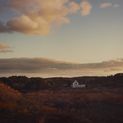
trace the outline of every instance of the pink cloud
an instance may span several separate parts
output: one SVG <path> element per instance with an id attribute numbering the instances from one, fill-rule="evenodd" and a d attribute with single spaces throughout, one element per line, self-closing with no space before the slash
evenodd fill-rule
<path id="1" fill-rule="evenodd" d="M 82 10 L 81 11 L 82 16 L 86 16 L 89 15 L 92 9 L 92 5 L 87 1 L 85 0 L 81 2 L 81 6 L 80 4 Z"/>

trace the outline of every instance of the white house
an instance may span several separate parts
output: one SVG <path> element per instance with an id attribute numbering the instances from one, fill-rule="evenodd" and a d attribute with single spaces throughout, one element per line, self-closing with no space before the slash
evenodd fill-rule
<path id="1" fill-rule="evenodd" d="M 76 79 L 72 84 L 72 88 L 86 88 L 86 85 L 84 84 L 79 84 L 79 83 Z"/>

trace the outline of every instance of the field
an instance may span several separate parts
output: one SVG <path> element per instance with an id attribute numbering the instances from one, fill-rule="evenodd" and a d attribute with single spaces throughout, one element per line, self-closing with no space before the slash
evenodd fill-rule
<path id="1" fill-rule="evenodd" d="M 24 77 L 1 78 L 0 87 L 0 123 L 123 123 L 123 76 L 120 74 L 116 74 L 118 75 L 107 77 L 90 77 L 68 78 L 52 78 L 44 79 L 38 78 L 38 83 L 32 81 L 37 81 L 36 77 L 32 79 Z M 86 88 L 74 88 L 74 89 L 70 86 L 75 79 L 82 83 L 86 84 Z"/>

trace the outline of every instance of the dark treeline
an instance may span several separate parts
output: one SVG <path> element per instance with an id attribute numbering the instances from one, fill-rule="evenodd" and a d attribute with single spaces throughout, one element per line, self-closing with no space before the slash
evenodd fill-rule
<path id="1" fill-rule="evenodd" d="M 118 73 L 118 74 L 110 76 L 96 77 L 82 77 L 66 78 L 43 78 L 37 77 L 33 78 L 29 78 L 25 76 L 17 76 L 5 77 L 1 77 L 0 80 L 1 82 L 6 84 L 13 88 L 22 92 L 29 92 L 42 90 L 47 89 L 60 89 L 71 88 L 71 84 L 76 80 L 81 84 L 86 84 L 86 87 L 89 88 L 114 88 L 112 87 L 117 88 L 117 87 L 122 88 L 123 86 L 123 75 L 122 73 Z"/>

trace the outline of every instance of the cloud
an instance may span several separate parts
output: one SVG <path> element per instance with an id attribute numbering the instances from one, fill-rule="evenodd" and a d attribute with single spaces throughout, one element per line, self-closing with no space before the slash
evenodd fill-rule
<path id="1" fill-rule="evenodd" d="M 81 6 L 80 4 L 82 10 L 81 11 L 82 16 L 86 16 L 89 15 L 92 9 L 92 5 L 90 4 L 91 3 L 85 0 L 81 2 Z"/>
<path id="2" fill-rule="evenodd" d="M 9 75 L 19 75 L 36 76 L 41 76 L 45 77 L 54 76 L 74 76 L 91 75 L 108 75 L 123 71 L 123 59 L 107 61 L 102 62 L 98 63 L 80 64 L 71 63 L 67 62 L 64 62 L 52 60 L 41 58 L 13 58 L 9 59 L 0 59 L 0 72 L 1 76 Z"/>
<path id="3" fill-rule="evenodd" d="M 70 22 L 69 18 L 68 17 L 69 14 L 73 14 L 77 12 L 79 9 L 80 8 L 79 3 L 75 2 L 73 1 L 75 0 L 8 0 L 8 5 L 6 1 L 6 5 L 4 2 L 4 7 L 8 9 L 2 10 L 4 11 L 5 14 L 7 10 L 9 10 L 14 16 L 9 18 L 4 24 L 0 23 L 0 32 L 18 32 L 26 34 L 43 35 L 47 35 L 50 31 L 53 25 L 56 24 L 60 25 L 65 24 Z"/>
<path id="4" fill-rule="evenodd" d="M 0 0 L 0 15 L 1 15 L 7 18 L 4 20 L 3 18 L 3 22 L 0 22 L 0 33 L 5 33 L 5 32 L 9 33 L 12 32 L 16 32 L 33 35 L 48 35 L 51 31 L 54 26 L 56 27 L 57 25 L 59 26 L 70 23 L 70 20 L 69 15 L 76 14 L 79 10 L 79 13 L 80 11 L 82 16 L 86 16 L 90 14 L 92 10 L 92 4 L 88 1 L 90 0 L 79 0 L 79 3 L 78 0 L 1 0 L 3 1 Z M 101 2 L 100 8 L 103 8 L 114 7 L 116 8 L 120 6 L 117 4 L 113 4 L 109 2 L 103 2 L 102 4 Z"/>
<path id="5" fill-rule="evenodd" d="M 108 8 L 113 6 L 113 4 L 108 2 L 105 2 L 101 4 L 100 7 L 101 8 Z"/>
<path id="6" fill-rule="evenodd" d="M 27 16 L 25 15 L 23 15 L 21 16 L 11 20 L 7 23 L 7 27 L 8 26 L 10 30 L 13 30 L 17 32 L 22 32 L 28 34 L 41 34 L 43 35 L 48 34 L 50 29 L 49 28 L 50 25 L 42 18 L 41 17 L 39 18 L 35 18 L 35 21 L 34 21 Z"/>
<path id="7" fill-rule="evenodd" d="M 80 5 L 75 2 L 71 2 L 69 5 L 69 9 L 70 13 L 76 13 L 79 9 L 80 11 Z"/>
<path id="8" fill-rule="evenodd" d="M 6 25 L 4 25 L 1 21 L 0 23 L 0 33 L 9 32 L 10 32 L 10 31 Z"/>
<path id="9" fill-rule="evenodd" d="M 107 8 L 114 7 L 115 8 L 119 7 L 119 4 L 114 4 L 110 2 L 105 2 L 100 4 L 100 8 L 104 8 L 102 9 Z"/>
<path id="10" fill-rule="evenodd" d="M 115 8 L 119 8 L 121 6 L 118 4 L 114 4 L 113 7 Z"/>
<path id="11" fill-rule="evenodd" d="M 0 53 L 3 53 L 12 52 L 11 47 L 9 45 L 2 43 L 0 43 Z"/>

